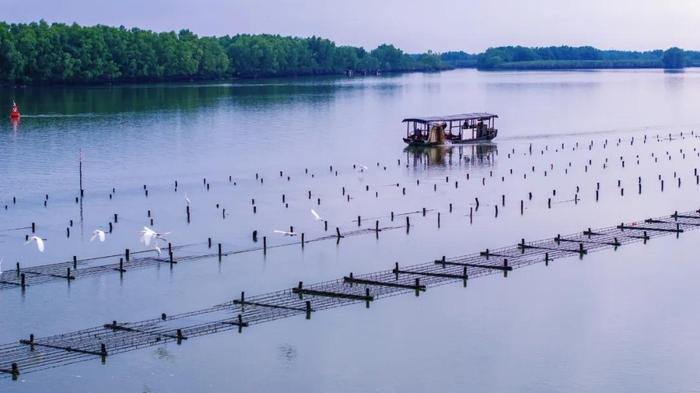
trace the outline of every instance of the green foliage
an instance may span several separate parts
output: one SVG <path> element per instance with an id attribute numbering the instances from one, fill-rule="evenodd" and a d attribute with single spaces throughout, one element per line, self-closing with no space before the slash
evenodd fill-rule
<path id="1" fill-rule="evenodd" d="M 518 46 L 508 46 L 488 49 L 477 57 L 477 68 L 485 70 L 508 69 L 572 69 L 595 68 L 642 68 L 659 67 L 666 64 L 666 54 L 670 51 L 663 52 L 658 50 L 643 52 L 611 50 L 600 50 L 589 46 L 579 47 L 560 46 L 556 47 L 543 47 L 529 48 Z M 675 64 L 683 64 L 683 54 L 697 54 L 697 52 L 684 52 L 676 47 L 669 61 Z M 680 50 L 680 58 L 676 52 Z M 700 56 L 696 59 L 700 62 Z"/>
<path id="2" fill-rule="evenodd" d="M 676 47 L 672 47 L 663 52 L 663 56 L 662 60 L 664 68 L 671 69 L 679 69 L 685 67 L 686 63 L 685 54 L 683 50 Z"/>
<path id="3" fill-rule="evenodd" d="M 475 67 L 478 56 L 474 54 L 470 54 L 462 51 L 451 51 L 440 54 L 440 60 L 442 65 L 448 67 L 454 68 L 458 68 Z"/>
<path id="4" fill-rule="evenodd" d="M 601 50 L 588 46 L 531 47 L 513 46 L 490 48 L 478 55 L 459 52 L 408 54 L 390 44 L 383 44 L 370 51 L 353 46 L 338 46 L 330 40 L 318 37 L 303 38 L 264 34 L 215 37 L 199 37 L 188 30 L 159 33 L 135 28 L 73 25 L 40 22 L 25 24 L 11 24 L 0 22 L 0 84 L 64 84 L 222 79 L 333 74 L 420 71 L 467 67 L 476 67 L 484 70 L 519 69 L 614 68 L 643 68 L 654 67 L 681 68 L 687 65 L 700 65 L 700 52 L 674 48 L 644 52 Z"/>
<path id="5" fill-rule="evenodd" d="M 38 84 L 47 83 L 90 83 L 187 80 L 238 77 L 249 78 L 253 77 L 328 74 L 341 74 L 347 72 L 374 73 L 380 71 L 403 71 L 440 69 L 444 67 L 441 58 L 431 52 L 421 55 L 409 55 L 391 45 L 382 45 L 368 53 L 362 48 L 335 45 L 332 41 L 318 37 L 302 38 L 263 34 L 255 35 L 243 34 L 230 37 L 199 37 L 188 30 L 158 33 L 136 28 L 97 26 L 85 27 L 77 25 L 51 24 L 41 21 L 29 24 L 9 24 L 0 22 L 0 83 Z"/>

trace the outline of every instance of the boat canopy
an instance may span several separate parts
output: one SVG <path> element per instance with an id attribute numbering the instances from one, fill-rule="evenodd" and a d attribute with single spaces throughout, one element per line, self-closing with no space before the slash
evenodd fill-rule
<path id="1" fill-rule="evenodd" d="M 402 120 L 402 122 L 413 122 L 423 124 L 435 123 L 440 122 L 464 121 L 475 120 L 489 120 L 494 118 L 498 118 L 498 115 L 487 113 L 463 113 L 465 114 L 460 114 L 441 116 L 433 116 L 418 118 L 407 118 Z"/>

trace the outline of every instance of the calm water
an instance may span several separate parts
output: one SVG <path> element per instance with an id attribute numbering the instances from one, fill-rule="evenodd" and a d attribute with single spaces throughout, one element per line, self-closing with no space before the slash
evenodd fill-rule
<path id="1" fill-rule="evenodd" d="M 354 229 L 361 214 L 363 227 L 389 224 L 389 213 L 432 209 L 426 216 L 414 215 L 409 235 L 402 229 L 371 235 L 310 244 L 302 251 L 297 245 L 256 252 L 178 265 L 84 279 L 0 292 L 0 343 L 97 326 L 113 320 L 133 321 L 206 307 L 234 298 L 243 290 L 252 295 L 345 275 L 387 269 L 396 261 L 409 264 L 532 240 L 700 207 L 694 169 L 699 166 L 700 141 L 689 134 L 700 125 L 700 70 L 682 72 L 640 71 L 485 73 L 469 70 L 372 78 L 278 80 L 233 84 L 0 90 L 0 103 L 16 99 L 23 113 L 21 123 L 0 122 L 0 252 L 6 271 L 16 260 L 27 266 L 143 249 L 137 233 L 153 213 L 154 229 L 168 233 L 173 244 L 196 243 L 194 254 L 210 236 L 230 250 L 254 247 L 250 232 L 257 230 L 275 245 L 290 241 L 272 231 L 292 227 L 312 238 L 327 234 L 308 212 L 313 207 L 334 227 Z M 700 335 L 694 301 L 700 294 L 695 247 L 700 233 L 691 232 L 671 238 L 515 271 L 507 280 L 496 276 L 472 281 L 467 290 L 456 284 L 430 289 L 418 299 L 410 295 L 376 302 L 369 311 L 358 305 L 315 314 L 311 321 L 294 318 L 251 327 L 241 335 L 229 332 L 110 357 L 104 366 L 97 360 L 20 376 L 19 382 L 0 378 L 0 391 L 121 392 L 268 392 L 283 391 L 422 392 L 426 391 L 539 392 L 700 392 Z M 445 114 L 480 110 L 499 114 L 499 138 L 492 145 L 404 153 L 402 117 Z M 46 253 L 22 243 L 32 221 L 46 240 Z M 89 242 L 93 229 L 106 227 L 115 212 L 120 220 L 105 243 Z M 79 149 L 84 153 L 84 205 L 77 206 Z M 191 201 L 192 223 L 185 223 L 185 192 Z M 470 223 L 469 212 L 477 196 L 481 202 Z M 655 139 L 683 131 L 684 137 Z M 353 164 L 369 167 L 364 173 L 353 169 Z M 525 214 L 520 215 L 519 200 L 525 200 Z M 494 212 L 506 194 L 506 205 Z M 601 200 L 594 201 L 598 182 Z"/>

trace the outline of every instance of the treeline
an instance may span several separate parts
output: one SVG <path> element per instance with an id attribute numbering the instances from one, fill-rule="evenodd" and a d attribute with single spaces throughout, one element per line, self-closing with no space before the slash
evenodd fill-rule
<path id="1" fill-rule="evenodd" d="M 200 37 L 187 30 L 159 33 L 135 28 L 71 25 L 41 22 L 26 24 L 14 24 L 0 23 L 0 81 L 6 83 L 30 84 L 53 83 L 88 83 L 214 79 L 237 77 L 255 77 L 438 70 L 451 67 L 441 56 L 431 52 L 417 55 L 409 55 L 391 45 L 382 45 L 370 51 L 358 47 L 338 46 L 330 40 L 316 37 L 306 38 L 286 37 L 265 34 L 216 37 Z M 452 54 L 459 63 L 471 55 Z"/>
<path id="2" fill-rule="evenodd" d="M 514 46 L 491 48 L 478 55 L 461 52 L 409 54 L 391 45 L 385 44 L 368 51 L 361 47 L 339 46 L 327 39 L 317 37 L 303 38 L 264 34 L 215 37 L 200 37 L 187 30 L 159 33 L 135 28 L 73 25 L 41 22 L 26 24 L 11 24 L 0 22 L 0 84 L 65 84 L 199 80 L 341 74 L 372 74 L 386 72 L 431 71 L 455 68 L 476 67 L 483 70 L 607 68 L 677 68 L 700 65 L 700 52 L 675 48 L 643 52 L 608 50 L 600 50 L 589 46 L 579 47 L 566 46 L 533 48 Z"/>
<path id="3" fill-rule="evenodd" d="M 602 50 L 590 46 L 576 47 L 563 46 L 539 47 L 532 48 L 519 46 L 488 48 L 484 53 L 478 55 L 476 65 L 478 69 L 487 70 L 530 69 L 566 69 L 589 68 L 681 68 L 700 64 L 700 52 L 694 51 L 686 51 L 674 47 L 665 51 L 657 50 L 640 52 L 636 51 Z"/>

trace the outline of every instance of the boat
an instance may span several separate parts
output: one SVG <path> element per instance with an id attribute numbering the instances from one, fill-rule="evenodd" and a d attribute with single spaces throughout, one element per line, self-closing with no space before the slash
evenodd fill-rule
<path id="1" fill-rule="evenodd" d="M 20 113 L 17 105 L 13 100 L 12 110 L 11 108 L 10 118 L 16 120 L 20 118 Z"/>
<path id="2" fill-rule="evenodd" d="M 406 137 L 402 139 L 410 146 L 437 146 L 449 144 L 462 144 L 488 142 L 494 139 L 499 132 L 495 127 L 495 120 L 499 116 L 491 113 L 465 113 L 453 115 L 403 119 L 402 123 L 406 123 Z"/>

